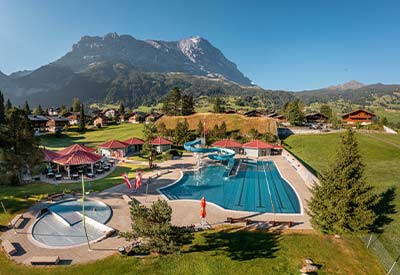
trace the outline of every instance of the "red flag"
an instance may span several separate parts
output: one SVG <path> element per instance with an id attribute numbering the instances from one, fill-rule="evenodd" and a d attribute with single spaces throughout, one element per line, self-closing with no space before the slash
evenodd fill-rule
<path id="1" fill-rule="evenodd" d="M 126 173 L 122 174 L 122 175 L 124 179 L 125 184 L 126 183 L 129 189 L 132 189 L 132 185 Z"/>
<path id="2" fill-rule="evenodd" d="M 205 217 L 206 219 L 206 212 L 205 208 L 202 208 L 200 211 L 200 218 L 204 219 Z"/>
<path id="3" fill-rule="evenodd" d="M 201 201 L 200 199 L 200 204 L 201 208 L 204 208 L 205 210 L 206 206 L 206 201 L 204 197 L 202 197 Z"/>

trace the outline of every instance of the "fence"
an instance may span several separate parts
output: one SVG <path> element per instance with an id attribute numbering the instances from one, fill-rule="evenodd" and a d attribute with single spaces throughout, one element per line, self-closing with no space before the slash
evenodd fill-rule
<path id="1" fill-rule="evenodd" d="M 400 267 L 399 262 L 400 254 L 397 259 L 393 258 L 385 248 L 383 244 L 380 242 L 379 238 L 380 237 L 375 234 L 370 234 L 372 235 L 368 235 L 361 238 L 369 250 L 373 252 L 377 257 L 385 270 L 387 275 L 400 275 Z"/>

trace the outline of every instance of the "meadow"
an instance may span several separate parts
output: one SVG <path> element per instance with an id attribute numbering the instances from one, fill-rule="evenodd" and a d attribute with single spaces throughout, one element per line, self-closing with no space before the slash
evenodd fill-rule
<path id="1" fill-rule="evenodd" d="M 390 190 L 394 190 L 394 196 L 391 202 L 394 206 L 396 212 L 389 216 L 393 221 L 383 227 L 383 233 L 379 235 L 379 239 L 394 259 L 400 255 L 400 217 L 398 214 L 400 211 L 400 192 L 399 188 L 400 178 L 400 148 L 391 143 L 400 144 L 400 135 L 374 134 L 371 136 L 363 134 L 357 134 L 357 138 L 361 155 L 365 166 L 365 174 L 367 182 L 374 186 L 377 193 L 382 193 Z M 334 160 L 335 153 L 340 141 L 340 134 L 325 134 L 323 135 L 294 135 L 287 138 L 284 142 L 287 149 L 318 173 L 323 173 Z M 379 136 L 379 139 L 374 138 Z"/>

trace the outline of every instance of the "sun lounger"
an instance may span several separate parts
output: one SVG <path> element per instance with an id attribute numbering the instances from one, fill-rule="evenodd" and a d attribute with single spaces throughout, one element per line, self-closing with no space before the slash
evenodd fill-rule
<path id="1" fill-rule="evenodd" d="M 3 240 L 5 241 L 2 241 L 2 245 L 4 250 L 7 254 L 11 256 L 17 253 L 17 250 L 13 244 L 7 240 Z"/>
<path id="2" fill-rule="evenodd" d="M 232 224 L 235 223 L 245 223 L 247 225 L 251 223 L 251 220 L 250 219 L 242 218 L 238 218 L 228 217 L 227 220 L 227 222 Z"/>
<path id="3" fill-rule="evenodd" d="M 9 228 L 11 228 L 15 227 L 17 222 L 21 219 L 23 219 L 23 214 L 20 214 L 16 215 L 8 225 Z"/>
<path id="4" fill-rule="evenodd" d="M 58 256 L 33 256 L 30 261 L 32 265 L 50 265 L 54 264 L 54 265 L 58 264 L 60 259 L 59 258 Z"/>
<path id="5" fill-rule="evenodd" d="M 64 194 L 62 193 L 56 193 L 58 194 L 53 194 L 48 196 L 47 199 L 51 201 L 55 201 L 60 200 L 64 198 Z"/>
<path id="6" fill-rule="evenodd" d="M 122 194 L 122 199 L 124 199 L 129 205 L 132 201 L 132 200 L 128 195 L 124 194 L 123 196 Z"/>
<path id="7" fill-rule="evenodd" d="M 271 221 L 269 222 L 272 227 L 274 227 L 279 225 L 288 226 L 289 228 L 293 226 L 293 222 L 291 221 Z"/>

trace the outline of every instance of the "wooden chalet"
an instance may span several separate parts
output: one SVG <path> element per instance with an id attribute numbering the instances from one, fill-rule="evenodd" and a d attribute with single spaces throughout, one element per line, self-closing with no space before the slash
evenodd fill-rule
<path id="1" fill-rule="evenodd" d="M 107 126 L 110 120 L 110 118 L 106 116 L 95 116 L 93 119 L 93 124 L 94 126 L 98 126 L 99 125 L 101 127 Z"/>
<path id="2" fill-rule="evenodd" d="M 49 119 L 45 116 L 41 115 L 28 115 L 28 117 L 29 121 L 30 121 L 35 133 L 35 135 L 39 135 L 41 133 L 45 132 L 47 129 L 47 125 L 46 125 Z"/>
<path id="3" fill-rule="evenodd" d="M 146 117 L 146 113 L 137 111 L 139 112 L 134 112 L 130 114 L 127 118 L 129 123 L 135 123 L 133 124 L 140 123 L 144 123 Z"/>
<path id="4" fill-rule="evenodd" d="M 310 124 L 314 124 L 325 123 L 328 121 L 328 117 L 323 114 L 319 113 L 320 112 L 316 112 L 314 113 L 310 113 L 305 115 L 306 122 Z"/>
<path id="5" fill-rule="evenodd" d="M 375 116 L 375 114 L 371 112 L 361 109 L 353 111 L 352 111 L 346 114 L 342 115 L 342 122 L 346 124 L 353 124 L 360 123 L 363 125 L 371 124 L 373 119 Z"/>
<path id="6" fill-rule="evenodd" d="M 156 112 L 153 112 L 149 114 L 145 117 L 145 123 L 149 123 L 151 121 L 155 122 L 156 121 L 164 115 Z"/>
<path id="7" fill-rule="evenodd" d="M 47 116 L 48 120 L 46 124 L 48 132 L 55 132 L 60 131 L 65 127 L 69 125 L 69 121 L 67 118 L 60 116 Z"/>

